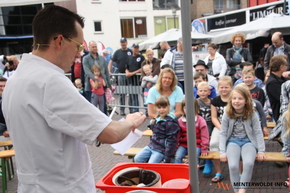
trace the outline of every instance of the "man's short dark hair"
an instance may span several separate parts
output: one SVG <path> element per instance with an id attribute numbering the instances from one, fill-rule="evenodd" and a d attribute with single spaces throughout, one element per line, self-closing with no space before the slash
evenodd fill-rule
<path id="1" fill-rule="evenodd" d="M 2 76 L 0 76 L 0 82 L 6 82 L 8 80 Z"/>
<path id="2" fill-rule="evenodd" d="M 78 22 L 83 29 L 84 25 L 84 18 L 75 13 L 70 11 L 63 7 L 52 5 L 48 5 L 37 13 L 33 20 L 32 25 L 32 32 L 34 36 L 34 40 L 33 45 L 35 46 L 38 44 L 49 44 L 49 41 L 59 34 L 61 34 L 66 37 L 75 37 L 78 35 L 76 29 L 75 22 Z M 39 47 L 39 49 L 45 50 L 48 47 Z"/>

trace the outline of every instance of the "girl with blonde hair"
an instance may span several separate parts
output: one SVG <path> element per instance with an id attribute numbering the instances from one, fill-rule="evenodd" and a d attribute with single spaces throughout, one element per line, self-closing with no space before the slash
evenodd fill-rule
<path id="1" fill-rule="evenodd" d="M 223 162 L 228 162 L 231 183 L 232 183 L 234 191 L 237 193 L 245 193 L 248 186 L 246 182 L 250 182 L 251 180 L 254 163 L 257 156 L 258 161 L 262 161 L 265 157 L 265 145 L 262 131 L 258 116 L 254 111 L 252 99 L 249 92 L 247 88 L 239 86 L 234 89 L 231 93 L 226 109 L 225 113 L 222 118 L 219 146 L 220 150 L 220 160 Z M 243 172 L 241 176 L 239 176 L 239 166 L 241 158 L 243 161 Z"/>

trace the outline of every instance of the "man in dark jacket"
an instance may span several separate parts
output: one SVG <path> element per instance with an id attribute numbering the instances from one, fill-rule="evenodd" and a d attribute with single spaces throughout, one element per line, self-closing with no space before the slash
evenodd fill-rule
<path id="1" fill-rule="evenodd" d="M 285 72 L 288 66 L 287 59 L 288 58 L 284 55 L 276 55 L 271 58 L 270 63 L 270 75 L 266 83 L 266 91 L 268 95 L 273 112 L 273 116 L 276 122 L 277 121 L 278 121 L 279 116 L 280 104 L 281 86 L 287 79 L 282 76 L 283 72 Z"/>
<path id="2" fill-rule="evenodd" d="M 272 45 L 268 48 L 264 59 L 264 67 L 265 71 L 269 69 L 269 63 L 271 58 L 276 55 L 283 54 L 287 56 L 287 65 L 288 63 L 287 71 L 289 71 L 290 69 L 290 45 L 286 44 L 284 41 L 283 34 L 280 32 L 275 32 L 272 36 L 271 42 L 272 40 Z"/>

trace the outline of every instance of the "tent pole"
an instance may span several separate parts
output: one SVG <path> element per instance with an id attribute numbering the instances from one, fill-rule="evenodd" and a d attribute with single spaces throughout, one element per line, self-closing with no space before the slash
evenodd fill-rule
<path id="1" fill-rule="evenodd" d="M 188 141 L 188 142 L 189 170 L 190 183 L 191 189 L 191 193 L 199 193 L 198 174 L 197 166 L 196 145 L 195 117 L 193 97 L 193 72 L 192 59 L 191 30 L 190 7 L 190 0 L 181 0 L 181 14 L 183 46 L 183 60 L 184 64 L 183 69 L 184 69 L 185 85 L 186 110 L 187 118 L 187 131 Z"/>

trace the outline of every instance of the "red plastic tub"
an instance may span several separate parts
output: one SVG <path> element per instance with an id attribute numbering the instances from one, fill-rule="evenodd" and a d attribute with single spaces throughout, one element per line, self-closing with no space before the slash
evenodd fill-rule
<path id="1" fill-rule="evenodd" d="M 137 167 L 141 168 L 155 171 L 159 173 L 161 177 L 161 182 L 162 184 L 169 180 L 182 178 L 185 179 L 189 179 L 189 169 L 187 164 L 160 164 L 138 163 L 119 163 L 112 168 L 107 174 L 96 183 L 96 187 L 108 193 L 124 193 L 135 190 L 146 190 L 161 193 L 190 193 L 190 186 L 189 182 L 182 185 L 178 187 L 171 188 L 153 187 L 138 187 L 120 186 L 116 186 L 112 181 L 113 176 L 118 172 L 123 169 L 130 167 Z"/>

